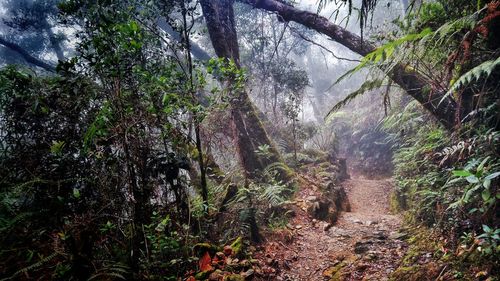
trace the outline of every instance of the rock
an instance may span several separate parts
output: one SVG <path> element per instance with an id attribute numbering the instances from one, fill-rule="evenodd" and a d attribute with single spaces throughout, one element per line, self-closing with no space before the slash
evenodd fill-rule
<path id="1" fill-rule="evenodd" d="M 221 270 L 216 270 L 213 272 L 208 276 L 208 280 L 213 281 L 217 281 L 222 279 L 223 278 L 223 274 Z"/>
<path id="2" fill-rule="evenodd" d="M 363 242 L 356 242 L 354 246 L 354 252 L 357 254 L 362 254 L 369 250 L 369 248 L 367 244 Z"/>
<path id="3" fill-rule="evenodd" d="M 407 233 L 399 232 L 394 232 L 396 233 L 392 233 L 389 237 L 390 239 L 399 240 L 405 239 L 408 235 Z"/>
<path id="4" fill-rule="evenodd" d="M 322 275 L 327 278 L 329 278 L 331 279 L 339 273 L 346 264 L 344 262 L 340 262 L 334 266 L 330 267 L 325 270 L 324 270 Z"/>
<path id="5" fill-rule="evenodd" d="M 207 279 L 212 272 L 214 271 L 212 270 L 208 270 L 199 272 L 195 275 L 195 279 L 198 280 L 203 280 Z"/>
<path id="6" fill-rule="evenodd" d="M 318 197 L 317 199 L 317 196 L 309 196 L 305 199 L 308 201 L 317 201 Z"/>
<path id="7" fill-rule="evenodd" d="M 376 259 L 377 259 L 377 255 L 373 253 L 368 253 L 367 255 L 363 257 L 363 260 L 368 261 L 372 261 Z"/>
<path id="8" fill-rule="evenodd" d="M 246 260 L 242 260 L 240 263 L 240 266 L 244 268 L 248 268 L 252 267 L 252 263 L 248 260 L 244 259 Z"/>
<path id="9" fill-rule="evenodd" d="M 224 280 L 227 281 L 244 281 L 245 279 L 244 277 L 238 274 L 232 274 L 225 276 Z"/>
<path id="10" fill-rule="evenodd" d="M 213 255 L 220 250 L 219 247 L 216 246 L 209 243 L 198 243 L 193 246 L 193 249 L 197 255 L 200 255 L 206 253 L 204 252 L 209 252 L 211 256 L 212 255 Z"/>
<path id="11" fill-rule="evenodd" d="M 247 271 L 241 274 L 244 278 L 248 278 L 253 275 L 254 275 L 255 271 L 252 269 L 248 269 Z"/>
<path id="12" fill-rule="evenodd" d="M 369 264 L 365 263 L 359 263 L 356 267 L 356 271 L 363 271 L 369 267 Z"/>
<path id="13" fill-rule="evenodd" d="M 241 254 L 242 253 L 243 245 L 243 241 L 242 237 L 238 237 L 230 246 L 232 250 L 232 254 L 236 256 Z"/>
<path id="14" fill-rule="evenodd" d="M 223 251 L 223 252 L 226 256 L 230 256 L 231 255 L 233 251 L 231 247 L 232 246 L 224 246 Z"/>
<path id="15" fill-rule="evenodd" d="M 287 222 L 286 227 L 292 230 L 294 229 L 293 224 L 292 226 L 289 222 L 288 224 Z"/>
<path id="16" fill-rule="evenodd" d="M 302 229 L 302 225 L 297 225 L 296 224 L 295 229 Z"/>
<path id="17" fill-rule="evenodd" d="M 375 236 L 373 237 L 379 240 L 384 240 L 388 238 L 386 234 L 382 231 L 377 231 L 379 232 L 375 232 L 373 236 Z"/>
<path id="18" fill-rule="evenodd" d="M 353 219 L 352 222 L 355 223 L 359 224 L 363 224 L 363 222 L 361 220 L 357 219 Z"/>

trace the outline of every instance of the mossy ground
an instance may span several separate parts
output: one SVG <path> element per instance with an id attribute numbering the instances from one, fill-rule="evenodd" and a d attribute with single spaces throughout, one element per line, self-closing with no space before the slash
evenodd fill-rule
<path id="1" fill-rule="evenodd" d="M 490 281 L 499 280 L 497 276 L 490 275 L 491 267 L 485 264 L 478 264 L 473 262 L 470 257 L 466 259 L 459 255 L 453 245 L 448 245 L 446 238 L 439 234 L 424 226 L 414 226 L 414 223 L 410 223 L 406 229 L 409 234 L 407 241 L 409 245 L 408 249 L 402 260 L 401 264 L 390 276 L 390 280 L 396 281 L 403 280 L 413 281 L 428 280 L 486 280 Z"/>

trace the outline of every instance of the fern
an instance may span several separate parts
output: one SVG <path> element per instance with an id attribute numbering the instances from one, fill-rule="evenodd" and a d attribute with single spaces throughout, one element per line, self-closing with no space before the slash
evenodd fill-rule
<path id="1" fill-rule="evenodd" d="M 56 252 L 46 257 L 41 259 L 37 262 L 33 264 L 23 268 L 17 271 L 11 276 L 7 278 L 1 279 L 0 280 L 1 281 L 12 280 L 17 276 L 20 274 L 27 273 L 30 271 L 37 269 L 41 267 L 46 263 L 50 261 L 60 254 Z"/>
<path id="2" fill-rule="evenodd" d="M 416 41 L 427 37 L 433 33 L 430 28 L 426 28 L 419 33 L 408 34 L 398 39 L 389 42 L 377 48 L 373 51 L 362 58 L 360 63 L 354 68 L 348 71 L 336 80 L 334 84 L 330 88 L 338 83 L 344 79 L 352 75 L 362 69 L 368 66 L 376 64 L 386 60 L 392 56 L 397 48 L 405 43 Z"/>
<path id="3" fill-rule="evenodd" d="M 377 80 L 372 80 L 364 82 L 359 89 L 351 93 L 341 101 L 335 104 L 326 115 L 325 120 L 329 119 L 332 115 L 334 113 L 340 109 L 345 106 L 354 99 L 359 96 L 367 92 L 368 91 L 381 87 L 382 85 L 383 80 L 379 79 L 375 79 Z"/>
<path id="4" fill-rule="evenodd" d="M 115 277 L 111 279 L 119 278 L 117 279 L 127 280 L 127 278 L 123 275 L 127 275 L 129 273 L 129 269 L 127 266 L 117 263 L 109 265 L 106 265 L 102 268 L 96 271 L 88 280 L 88 281 L 93 280 L 108 280 L 110 276 L 111 277 Z M 109 277 L 107 278 L 104 277 Z"/>
<path id="5" fill-rule="evenodd" d="M 453 40 L 456 34 L 465 30 L 472 30 L 477 24 L 479 14 L 485 9 L 482 9 L 472 14 L 465 16 L 456 20 L 445 23 L 435 31 L 433 36 L 430 38 L 435 41 L 435 45 L 439 45 L 444 43 L 449 40 Z"/>
<path id="6" fill-rule="evenodd" d="M 264 189 L 262 193 L 259 197 L 259 199 L 263 200 L 269 203 L 270 206 L 273 207 L 279 206 L 285 202 L 286 202 L 286 200 L 283 195 L 287 190 L 288 189 L 284 186 L 279 184 L 271 184 L 264 186 Z"/>
<path id="7" fill-rule="evenodd" d="M 454 83 L 443 97 L 440 102 L 440 103 L 450 95 L 454 92 L 463 87 L 482 78 L 484 76 L 489 77 L 495 68 L 500 65 L 500 56 L 495 60 L 491 60 L 484 62 L 470 70 L 464 74 Z"/>
<path id="8" fill-rule="evenodd" d="M 4 232 L 9 230 L 19 222 L 25 219 L 26 218 L 30 217 L 33 213 L 29 212 L 25 212 L 19 214 L 13 218 L 11 219 L 5 219 L 0 217 L 0 233 Z"/>

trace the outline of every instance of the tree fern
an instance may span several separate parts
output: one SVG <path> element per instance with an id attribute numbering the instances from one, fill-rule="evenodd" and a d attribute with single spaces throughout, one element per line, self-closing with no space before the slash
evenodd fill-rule
<path id="1" fill-rule="evenodd" d="M 482 78 L 484 75 L 485 78 L 489 77 L 495 68 L 500 65 L 500 57 L 495 60 L 491 60 L 484 62 L 470 70 L 466 73 L 461 76 L 450 88 L 440 101 L 440 103 L 446 98 L 454 92 L 463 87 Z"/>

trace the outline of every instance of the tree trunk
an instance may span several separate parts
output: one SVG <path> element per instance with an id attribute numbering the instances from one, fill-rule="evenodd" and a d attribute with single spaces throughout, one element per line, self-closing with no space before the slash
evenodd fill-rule
<path id="1" fill-rule="evenodd" d="M 252 179 L 257 179 L 259 175 L 258 171 L 262 171 L 270 164 L 283 161 L 280 156 L 274 145 L 269 138 L 261 122 L 253 105 L 244 89 L 238 89 L 230 93 L 230 101 L 231 111 L 232 127 L 240 162 L 247 178 Z M 233 0 L 219 0 L 215 1 L 205 0 L 200 1 L 212 44 L 218 57 L 233 60 L 238 67 L 240 67 L 239 51 L 234 21 Z M 265 157 L 257 154 L 258 146 L 269 145 L 270 156 Z M 279 180 L 290 181 L 291 175 L 286 171 L 282 171 L 279 176 Z M 234 81 L 223 81 L 230 86 Z"/>
<path id="2" fill-rule="evenodd" d="M 364 41 L 357 35 L 337 25 L 332 23 L 326 18 L 314 13 L 300 10 L 294 7 L 276 0 L 238 0 L 254 7 L 276 13 L 282 21 L 293 21 L 326 35 L 335 41 L 343 45 L 359 55 L 365 56 L 377 48 L 371 42 Z M 399 85 L 411 96 L 415 99 L 434 116 L 438 119 L 439 122 L 449 129 L 453 128 L 457 106 L 456 102 L 450 97 L 446 98 L 440 103 L 439 103 L 443 95 L 435 94 L 432 96 L 430 92 L 426 90 L 427 83 L 418 73 L 400 64 L 395 66 L 388 75 L 393 81 Z"/>

